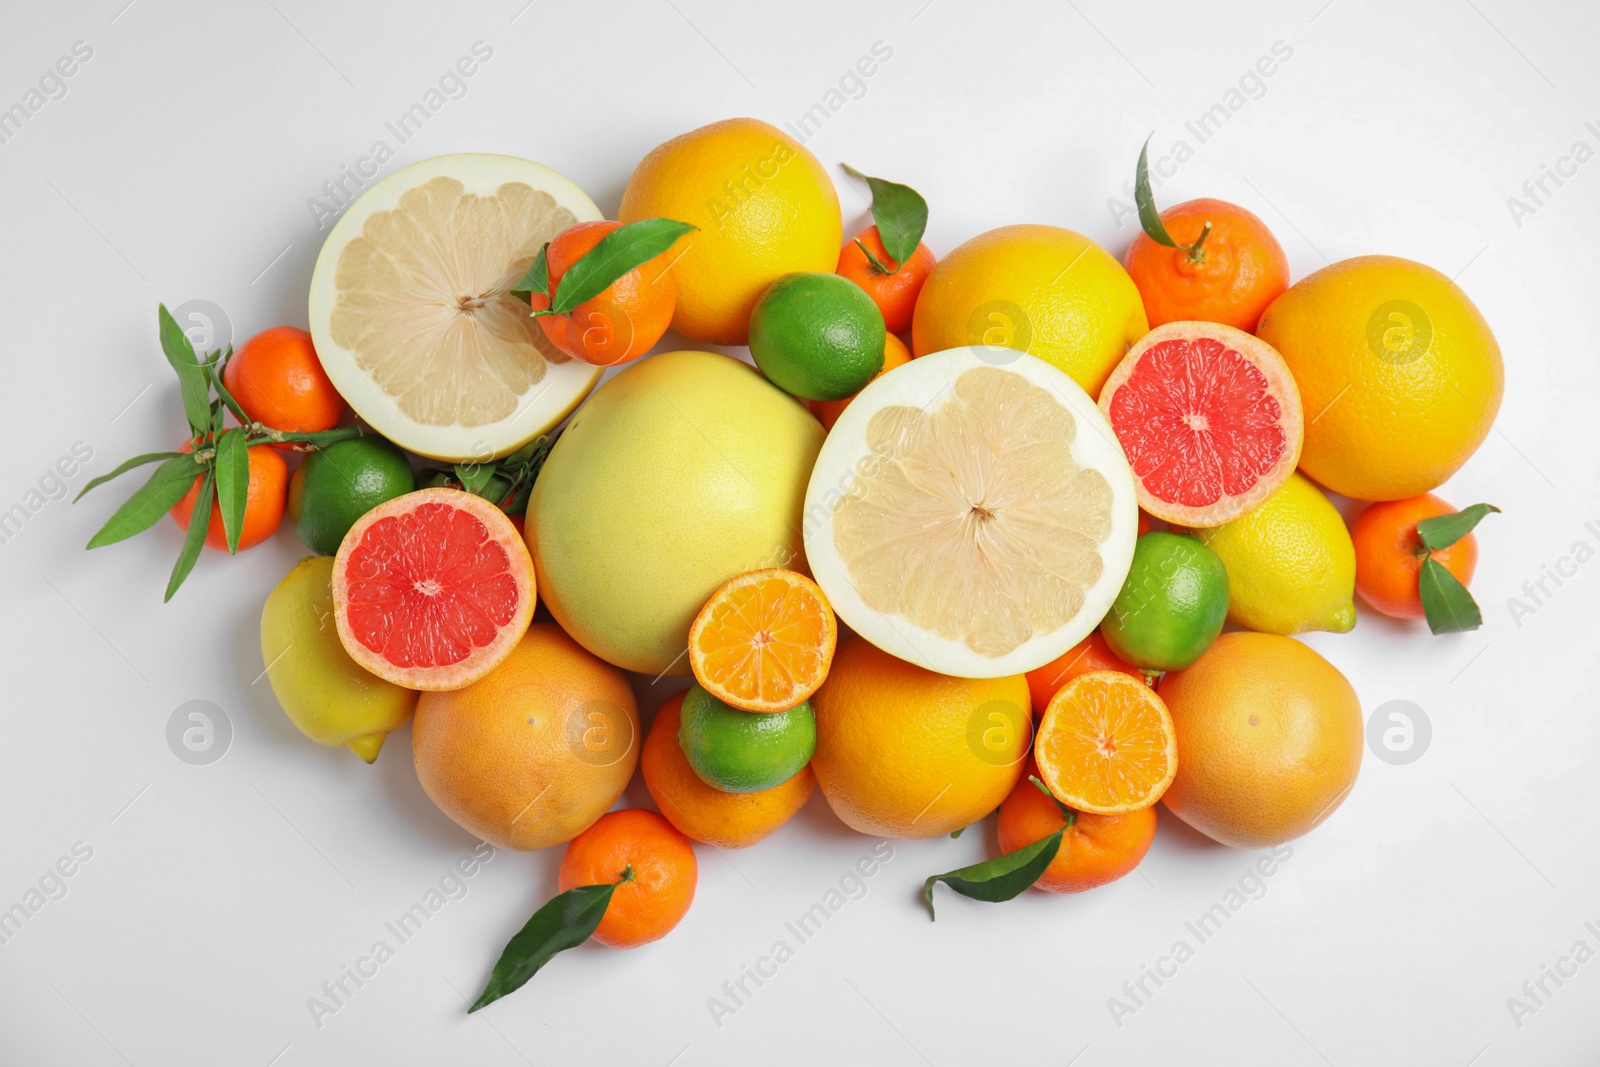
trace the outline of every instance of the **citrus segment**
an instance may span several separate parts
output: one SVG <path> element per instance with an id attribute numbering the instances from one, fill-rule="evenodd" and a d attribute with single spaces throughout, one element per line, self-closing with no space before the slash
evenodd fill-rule
<path id="1" fill-rule="evenodd" d="M 1270 495 L 1294 471 L 1300 452 L 1303 420 L 1298 389 L 1283 360 L 1271 346 L 1239 330 L 1216 323 L 1174 322 L 1151 331 L 1133 348 L 1107 381 L 1099 402 L 1127 456 L 1137 482 L 1140 506 L 1161 520 L 1196 527 L 1216 526 L 1244 513 Z"/>
<path id="2" fill-rule="evenodd" d="M 333 583 L 335 614 L 339 635 L 353 659 L 382 678 L 418 690 L 450 690 L 468 685 L 494 668 L 520 640 L 531 619 L 535 596 L 533 568 L 520 534 L 499 509 L 484 499 L 454 489 L 419 489 L 373 509 L 350 529 L 336 555 Z"/>
<path id="3" fill-rule="evenodd" d="M 1055 796 L 1070 807 L 1098 814 L 1116 814 L 1148 807 L 1161 798 L 1177 772 L 1177 743 L 1171 716 L 1160 697 L 1140 681 L 1116 671 L 1095 671 L 1078 676 L 1061 689 L 1052 699 L 1040 723 L 1034 746 L 1041 779 Z"/>
<path id="4" fill-rule="evenodd" d="M 1065 374 L 1031 357 L 996 348 L 965 348 L 924 356 L 873 381 L 847 408 L 824 443 L 807 496 L 805 543 L 814 575 L 845 622 L 886 651 L 932 670 L 967 677 L 995 677 L 1034 669 L 1058 656 L 1093 630 L 1122 585 L 1138 522 L 1131 477 L 1108 428 L 1085 394 Z"/>
<path id="5" fill-rule="evenodd" d="M 570 359 L 547 340 L 524 302 L 511 294 L 542 246 L 574 223 L 602 218 L 594 203 L 566 178 L 538 164 L 508 156 L 465 154 L 432 158 L 402 169 L 364 193 L 336 224 L 320 253 L 311 286 L 310 323 L 316 349 L 329 378 L 362 418 L 402 447 L 437 459 L 482 461 L 509 453 L 562 420 L 598 381 L 599 369 Z"/>
<path id="6" fill-rule="evenodd" d="M 825 678 L 835 649 L 838 631 L 834 614 L 819 586 L 804 576 L 789 570 L 774 568 L 752 572 L 730 580 L 715 592 L 694 621 L 689 634 L 690 666 L 696 678 L 713 696 L 739 709 L 757 712 L 783 712 L 808 699 Z"/>

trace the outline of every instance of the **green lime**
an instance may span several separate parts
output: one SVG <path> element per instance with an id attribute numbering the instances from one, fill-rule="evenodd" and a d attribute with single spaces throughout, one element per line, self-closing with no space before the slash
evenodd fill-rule
<path id="1" fill-rule="evenodd" d="M 414 490 L 416 480 L 408 459 L 398 447 L 381 437 L 369 435 L 336 443 L 308 454 L 292 477 L 288 495 L 288 514 L 303 542 L 311 551 L 323 555 L 335 555 L 347 531 L 371 508 Z"/>
<path id="2" fill-rule="evenodd" d="M 816 742 L 816 723 L 809 701 L 781 713 L 746 712 L 721 702 L 696 683 L 685 695 L 682 706 L 678 741 L 692 769 L 700 779 L 713 788 L 729 793 L 753 793 L 776 787 L 799 773 L 812 758 Z"/>
<path id="3" fill-rule="evenodd" d="M 1126 581 L 1100 627 L 1113 652 L 1142 669 L 1165 671 L 1184 668 L 1196 662 L 1217 637 L 1225 622 L 1229 600 L 1228 573 L 1219 555 L 1194 537 L 1156 530 L 1138 538 Z"/>
<path id="4" fill-rule="evenodd" d="M 816 272 L 799 272 L 782 275 L 760 296 L 750 318 L 749 347 L 755 362 L 768 379 L 788 393 L 807 400 L 837 400 L 855 395 L 882 369 L 886 332 L 881 312 L 866 292 L 853 282 L 839 275 Z"/>

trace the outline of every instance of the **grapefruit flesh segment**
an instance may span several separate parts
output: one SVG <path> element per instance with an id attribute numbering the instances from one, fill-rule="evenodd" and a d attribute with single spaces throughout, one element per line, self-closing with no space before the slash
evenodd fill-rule
<path id="1" fill-rule="evenodd" d="M 1093 671 L 1074 678 L 1053 697 L 1039 725 L 1035 741 L 1035 756 L 1042 781 L 1058 800 L 1072 808 L 1097 814 L 1118 814 L 1149 807 L 1159 799 L 1174 779 L 1177 768 L 1177 741 L 1171 717 L 1162 699 L 1141 680 L 1117 671 Z"/>
<path id="2" fill-rule="evenodd" d="M 1283 360 L 1269 345 L 1241 331 L 1214 323 L 1176 322 L 1153 330 L 1133 348 L 1109 379 L 1099 402 L 1132 467 L 1142 508 L 1165 521 L 1196 527 L 1219 526 L 1251 509 L 1285 481 L 1298 463 L 1303 421 L 1298 390 Z"/>
<path id="3" fill-rule="evenodd" d="M 334 607 L 339 635 L 348 652 L 367 670 L 397 684 L 420 690 L 451 690 L 470 684 L 498 665 L 527 631 L 536 596 L 531 561 L 519 532 L 496 506 L 478 497 L 452 489 L 426 489 L 397 498 L 366 514 L 347 535 L 334 562 Z"/>
<path id="4" fill-rule="evenodd" d="M 775 568 L 751 572 L 728 581 L 709 599 L 691 627 L 689 638 L 690 664 L 696 679 L 714 696 L 735 707 L 751 712 L 784 712 L 806 701 L 825 680 L 837 642 L 837 620 L 822 591 L 811 579 L 787 569 Z"/>

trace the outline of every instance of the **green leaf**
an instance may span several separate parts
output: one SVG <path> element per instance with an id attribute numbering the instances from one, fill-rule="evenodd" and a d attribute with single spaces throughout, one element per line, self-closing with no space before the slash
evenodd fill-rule
<path id="1" fill-rule="evenodd" d="M 137 456 L 125 461 L 109 473 L 95 477 L 85 484 L 74 498 L 74 503 L 90 490 L 115 478 L 139 466 L 160 460 L 168 459 L 185 455 L 185 453 L 173 452 L 156 452 Z"/>
<path id="2" fill-rule="evenodd" d="M 481 463 L 479 464 L 455 464 L 454 469 L 456 476 L 460 481 L 464 490 L 475 495 L 482 495 L 482 491 L 489 483 L 496 473 L 496 466 L 492 463 Z"/>
<path id="3" fill-rule="evenodd" d="M 969 898 L 991 902 L 999 902 L 1012 899 L 1034 884 L 1057 854 L 1067 826 L 1063 827 L 1049 836 L 994 859 L 942 874 L 931 876 L 925 881 L 924 896 L 931 915 L 934 919 L 933 890 L 936 883 L 943 882 L 956 892 Z"/>
<path id="4" fill-rule="evenodd" d="M 1480 609 L 1468 591 L 1443 564 L 1430 557 L 1423 560 L 1419 577 L 1419 590 L 1429 628 L 1435 634 L 1469 631 L 1481 627 L 1482 621 Z"/>
<path id="5" fill-rule="evenodd" d="M 215 480 L 217 497 L 230 554 L 236 554 L 245 516 L 249 484 L 249 450 L 242 430 L 224 432 L 218 439 L 215 460 Z"/>
<path id="6" fill-rule="evenodd" d="M 583 303 L 597 296 L 622 276 L 669 250 L 681 236 L 698 228 L 689 224 L 662 218 L 651 218 L 627 224 L 607 234 L 589 251 L 572 264 L 558 284 L 551 310 L 557 314 L 567 314 Z"/>
<path id="7" fill-rule="evenodd" d="M 183 546 L 171 572 L 163 603 L 169 601 L 193 568 L 203 547 L 208 530 L 215 488 L 213 471 L 208 468 L 205 474 L 193 509 L 190 514 L 189 525 Z"/>
<path id="8" fill-rule="evenodd" d="M 1416 528 L 1419 538 L 1424 546 L 1432 551 L 1449 547 L 1466 535 L 1489 513 L 1499 513 L 1501 509 L 1486 503 L 1479 503 L 1457 512 L 1418 521 Z"/>
<path id="9" fill-rule="evenodd" d="M 152 526 L 182 498 L 201 471 L 191 454 L 179 454 L 161 464 L 143 486 L 125 501 L 100 530 L 91 538 L 86 547 L 91 549 L 115 543 L 142 532 Z"/>
<path id="10" fill-rule="evenodd" d="M 1168 233 L 1155 206 L 1153 194 L 1149 182 L 1147 157 L 1149 137 L 1140 152 L 1136 170 L 1135 199 L 1142 230 L 1153 240 L 1166 247 L 1182 248 Z"/>
<path id="11" fill-rule="evenodd" d="M 208 365 L 210 370 L 211 383 L 218 397 L 244 426 L 252 422 L 224 385 L 223 379 L 226 369 L 234 354 L 231 344 L 225 353 L 220 353 L 220 359 L 210 361 Z"/>
<path id="12" fill-rule="evenodd" d="M 617 883 L 576 887 L 554 897 L 534 913 L 525 925 L 507 944 L 480 996 L 469 1009 L 470 1014 L 518 989 L 559 952 L 579 945 L 593 933 L 602 919 L 616 886 Z M 624 877 L 631 878 L 631 869 Z"/>
<path id="13" fill-rule="evenodd" d="M 178 376 L 183 404 L 187 420 L 194 435 L 203 435 L 212 429 L 208 372 L 198 360 L 192 344 L 163 303 L 158 310 L 160 340 L 164 354 Z"/>
<path id="14" fill-rule="evenodd" d="M 548 297 L 548 273 L 547 254 L 549 243 L 547 242 L 541 248 L 522 279 L 510 291 L 515 295 L 535 292 Z"/>
<path id="15" fill-rule="evenodd" d="M 963 827 L 949 833 L 950 839 L 958 839 L 964 832 L 967 827 Z"/>
<path id="16" fill-rule="evenodd" d="M 924 198 L 909 186 L 866 175 L 847 164 L 843 168 L 850 174 L 866 181 L 873 196 L 871 208 L 880 239 L 887 253 L 894 261 L 894 268 L 885 272 L 892 273 L 914 254 L 925 232 L 928 216 L 928 206 Z M 874 262 L 875 266 L 882 270 L 882 265 Z"/>

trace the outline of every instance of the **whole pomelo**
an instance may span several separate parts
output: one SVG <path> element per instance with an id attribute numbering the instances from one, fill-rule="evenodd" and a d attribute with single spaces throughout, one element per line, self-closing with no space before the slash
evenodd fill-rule
<path id="1" fill-rule="evenodd" d="M 568 841 L 594 823 L 620 796 L 637 765 L 642 741 L 635 698 L 625 674 L 584 650 L 552 623 L 534 623 L 508 657 L 483 678 L 459 690 L 426 692 L 418 702 L 413 729 L 413 752 L 419 783 L 438 807 L 468 831 L 498 847 L 531 851 Z"/>
<path id="2" fill-rule="evenodd" d="M 1178 742 L 1178 772 L 1162 799 L 1168 808 L 1193 827 L 1220 843 L 1241 848 L 1265 848 L 1303 835 L 1324 821 L 1343 801 L 1355 784 L 1363 753 L 1363 718 L 1356 692 L 1340 671 L 1314 650 L 1290 637 L 1240 631 L 1222 634 L 1193 666 L 1164 675 L 1158 690 L 1171 715 Z"/>
<path id="3" fill-rule="evenodd" d="M 824 166 L 794 138 L 769 124 L 752 118 L 733 118 L 698 128 L 655 147 L 637 166 L 624 191 L 617 217 L 623 223 L 664 216 L 698 227 L 680 239 L 672 253 L 678 296 L 671 327 L 693 340 L 726 345 L 745 344 L 751 311 L 758 297 L 779 276 L 794 271 L 834 272 L 843 235 L 840 207 L 832 182 Z"/>
<path id="4" fill-rule="evenodd" d="M 971 345 L 996 345 L 1025 351 L 1067 372 L 1093 399 L 1132 345 L 1149 330 L 1145 310 L 1137 286 L 1117 259 L 1082 234 L 1050 225 L 1025 224 L 1001 227 L 971 238 L 940 260 L 920 291 L 913 317 L 912 348 L 915 356 Z"/>
<path id="5" fill-rule="evenodd" d="M 1500 349 L 1485 319 L 1461 289 L 1438 270 L 1402 258 L 1376 255 L 1348 259 L 1311 274 L 1280 295 L 1263 314 L 1256 333 L 1279 351 L 1298 384 L 1307 420 L 1299 469 L 1329 489 L 1360 500 L 1379 501 L 1408 498 L 1431 491 L 1459 469 L 1486 437 L 1500 405 L 1504 375 Z"/>
<path id="6" fill-rule="evenodd" d="M 592 395 L 554 445 L 529 499 L 525 531 L 543 600 L 561 626 L 589 651 L 622 668 L 652 674 L 688 674 L 687 635 L 696 614 L 721 583 L 748 571 L 779 565 L 803 571 L 802 512 L 804 493 L 825 431 L 805 407 L 766 381 L 753 367 L 731 357 L 694 350 L 655 355 L 631 365 Z"/>

